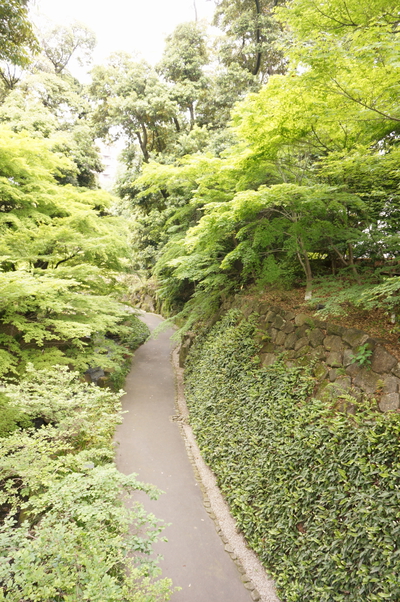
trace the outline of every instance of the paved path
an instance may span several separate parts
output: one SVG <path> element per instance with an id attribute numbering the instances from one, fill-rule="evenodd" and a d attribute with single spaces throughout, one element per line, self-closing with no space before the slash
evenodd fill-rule
<path id="1" fill-rule="evenodd" d="M 159 542 L 154 549 L 165 558 L 161 563 L 163 575 L 172 578 L 175 586 L 180 586 L 182 590 L 173 594 L 171 600 L 175 602 L 252 602 L 251 596 L 242 584 L 237 568 L 225 550 L 212 521 L 204 509 L 202 494 L 194 476 L 178 426 L 169 418 L 175 414 L 175 390 L 173 370 L 170 361 L 171 342 L 169 338 L 172 331 L 166 331 L 154 340 L 148 342 L 136 351 L 131 371 L 126 382 L 127 395 L 123 399 L 123 409 L 129 411 L 117 431 L 116 438 L 119 443 L 117 454 L 117 466 L 125 474 L 136 472 L 140 480 L 154 484 L 165 492 L 156 502 L 141 497 L 145 508 L 172 525 L 165 529 L 164 533 L 169 543 Z M 148 313 L 143 320 L 152 328 L 159 324 L 162 318 Z"/>

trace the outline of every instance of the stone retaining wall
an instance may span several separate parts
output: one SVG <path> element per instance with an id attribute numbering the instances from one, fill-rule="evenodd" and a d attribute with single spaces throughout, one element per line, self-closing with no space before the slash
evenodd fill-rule
<path id="1" fill-rule="evenodd" d="M 334 324 L 316 319 L 304 314 L 298 314 L 264 304 L 260 306 L 242 306 L 243 312 L 247 315 L 256 310 L 260 315 L 260 339 L 265 342 L 260 353 L 262 365 L 267 366 L 276 361 L 278 355 L 283 354 L 288 365 L 308 365 L 314 361 L 314 375 L 316 379 L 316 387 L 315 396 L 324 399 L 340 399 L 341 394 L 349 394 L 358 399 L 364 396 L 375 397 L 381 411 L 392 411 L 400 409 L 400 365 L 396 358 L 386 350 L 381 340 L 372 338 L 365 332 L 355 329 L 350 329 Z M 366 350 L 371 350 L 369 355 L 362 364 Z"/>
<path id="2" fill-rule="evenodd" d="M 240 308 L 246 317 L 256 311 L 260 316 L 258 337 L 263 344 L 260 354 L 262 366 L 270 366 L 282 354 L 288 366 L 313 364 L 313 371 L 316 381 L 314 397 L 335 401 L 347 411 L 352 412 L 354 408 L 346 395 L 359 399 L 367 397 L 376 399 L 379 409 L 383 412 L 400 410 L 400 362 L 384 347 L 384 341 L 370 337 L 367 333 L 356 329 L 349 329 L 336 324 L 319 320 L 304 314 L 299 314 L 274 306 L 237 296 L 223 305 L 222 312 L 232 307 Z M 188 332 L 181 346 L 180 360 L 181 366 L 193 341 L 193 335 Z M 362 355 L 369 356 L 362 362 Z M 370 354 L 364 354 L 369 349 Z"/>

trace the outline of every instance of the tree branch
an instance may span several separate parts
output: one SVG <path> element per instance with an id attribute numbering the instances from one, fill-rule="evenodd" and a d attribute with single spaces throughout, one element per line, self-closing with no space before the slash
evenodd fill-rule
<path id="1" fill-rule="evenodd" d="M 376 113 L 388 119 L 396 122 L 400 122 L 400 118 L 397 118 L 387 114 L 375 108 L 370 106 L 362 101 L 354 97 L 342 87 L 336 79 L 332 78 L 332 80 L 341 91 L 340 95 L 344 96 L 363 107 Z"/>
<path id="2" fill-rule="evenodd" d="M 68 257 L 61 260 L 57 262 L 54 269 L 57 269 L 59 266 L 60 265 L 65 262 L 68 261 L 78 255 L 81 249 L 80 248 L 77 252 Z"/>

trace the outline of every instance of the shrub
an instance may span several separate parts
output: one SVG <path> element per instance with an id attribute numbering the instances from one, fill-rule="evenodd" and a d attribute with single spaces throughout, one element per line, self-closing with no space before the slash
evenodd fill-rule
<path id="1" fill-rule="evenodd" d="M 11 426 L 0 440 L 0 599 L 9 602 L 48 602 L 77 602 L 83 600 L 103 602 L 160 602 L 169 599 L 171 591 L 169 579 L 158 579 L 158 569 L 151 555 L 153 542 L 157 540 L 163 526 L 153 515 L 148 515 L 140 503 L 125 503 L 125 497 L 136 491 L 144 491 L 154 499 L 159 493 L 154 487 L 138 482 L 134 475 L 127 476 L 120 473 L 113 463 L 112 433 L 121 419 L 120 394 L 81 382 L 79 375 L 62 366 L 53 369 L 36 371 L 31 364 L 21 382 L 3 384 Z"/>
<path id="2" fill-rule="evenodd" d="M 11 406 L 8 398 L 4 395 L 0 393 L 0 437 L 6 436 L 16 430 L 20 426 L 27 427 L 31 425 L 31 421 L 17 408 Z"/>

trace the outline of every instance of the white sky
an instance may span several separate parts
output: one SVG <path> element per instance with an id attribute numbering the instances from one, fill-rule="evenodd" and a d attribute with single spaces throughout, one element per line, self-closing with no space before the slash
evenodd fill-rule
<path id="1" fill-rule="evenodd" d="M 57 24 L 66 24 L 74 20 L 80 21 L 96 33 L 97 39 L 97 47 L 94 54 L 94 64 L 100 64 L 113 52 L 121 50 L 132 53 L 136 51 L 153 65 L 161 58 L 166 35 L 170 34 L 179 23 L 193 21 L 195 17 L 194 0 L 33 0 L 31 5 L 33 16 L 40 14 L 50 19 Z M 195 0 L 198 18 L 211 20 L 215 6 L 213 0 Z"/>

